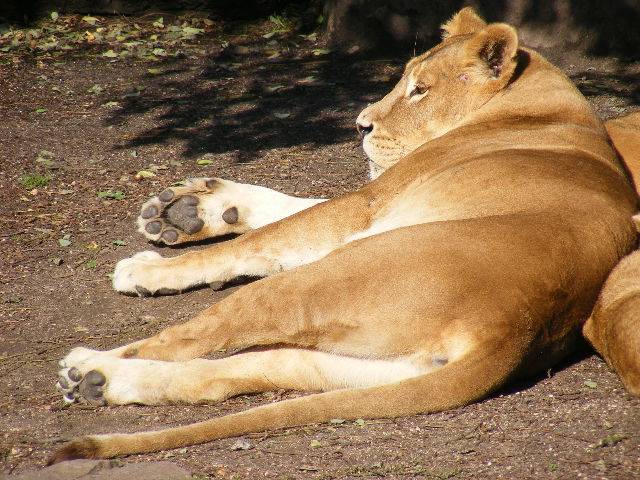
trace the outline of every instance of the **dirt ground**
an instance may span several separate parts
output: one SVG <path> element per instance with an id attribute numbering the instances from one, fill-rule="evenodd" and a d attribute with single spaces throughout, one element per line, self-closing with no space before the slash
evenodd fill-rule
<path id="1" fill-rule="evenodd" d="M 0 472 L 15 473 L 41 467 L 50 453 L 65 439 L 86 433 L 129 432 L 188 423 L 297 395 L 285 392 L 240 397 L 215 405 L 146 407 L 62 407 L 55 388 L 57 361 L 74 345 L 109 348 L 155 333 L 158 329 L 184 320 L 231 292 L 202 289 L 172 297 L 132 298 L 114 293 L 108 276 L 116 261 L 151 246 L 135 231 L 134 220 L 143 201 L 173 182 L 192 176 L 215 176 L 273 187 L 294 195 L 337 196 L 366 182 L 365 158 L 353 128 L 357 112 L 389 89 L 409 54 L 392 61 L 336 58 L 315 41 L 292 33 L 263 38 L 267 27 L 259 24 L 239 32 L 229 27 L 205 34 L 196 41 L 197 49 L 175 57 L 145 61 L 133 58 L 115 59 L 90 49 L 46 59 L 27 55 L 0 63 L 0 419 Z M 443 413 L 388 420 L 324 424 L 246 436 L 250 449 L 234 449 L 235 438 L 179 450 L 128 457 L 125 463 L 170 459 L 202 478 L 547 478 L 627 479 L 640 476 L 640 399 L 631 397 L 601 359 L 586 350 L 539 378 L 515 385 L 478 404 Z M 639 66 L 608 58 L 593 58 L 558 51 L 548 53 L 573 78 L 603 117 L 617 116 L 640 106 Z M 47 186 L 26 185 L 25 176 L 37 173 L 51 178 Z M 161 248 L 163 255 L 177 255 L 181 248 Z"/>

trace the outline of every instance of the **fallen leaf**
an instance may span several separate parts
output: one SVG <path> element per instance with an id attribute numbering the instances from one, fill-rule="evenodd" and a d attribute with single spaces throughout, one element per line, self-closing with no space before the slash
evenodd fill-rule
<path id="1" fill-rule="evenodd" d="M 107 108 L 113 108 L 118 107 L 120 106 L 119 102 L 115 101 L 110 101 L 103 104 L 102 103 L 102 107 Z"/>
<path id="2" fill-rule="evenodd" d="M 322 446 L 321 442 L 315 439 L 311 441 L 309 445 L 310 448 L 318 448 Z"/>
<path id="3" fill-rule="evenodd" d="M 183 26 L 182 29 L 183 37 L 187 38 L 192 37 L 196 35 L 204 33 L 204 30 L 202 29 L 189 26 Z"/>
<path id="4" fill-rule="evenodd" d="M 59 17 L 59 15 L 57 11 L 52 11 L 50 14 L 50 16 L 51 20 L 55 22 Z"/>
<path id="5" fill-rule="evenodd" d="M 318 56 L 326 55 L 330 53 L 332 51 L 328 49 L 324 49 L 320 48 L 321 49 L 316 49 L 312 50 L 313 55 Z"/>
<path id="6" fill-rule="evenodd" d="M 111 49 L 108 50 L 102 54 L 103 57 L 112 58 L 117 58 L 118 56 L 118 54 Z"/>
<path id="7" fill-rule="evenodd" d="M 354 422 L 354 424 L 360 426 L 364 426 L 366 423 L 364 419 L 356 419 Z"/>
<path id="8" fill-rule="evenodd" d="M 136 179 L 140 179 L 145 178 L 155 177 L 157 175 L 153 172 L 148 170 L 141 170 L 140 172 L 139 170 L 135 176 Z"/>
<path id="9" fill-rule="evenodd" d="M 157 75 L 161 73 L 162 71 L 161 69 L 157 68 L 149 68 L 148 67 L 147 72 L 152 75 Z"/>
<path id="10" fill-rule="evenodd" d="M 126 244 L 126 242 L 122 240 L 118 239 L 112 241 L 112 244 L 116 246 L 125 246 Z"/>
<path id="11" fill-rule="evenodd" d="M 90 269 L 93 269 L 97 267 L 97 263 L 95 259 L 94 261 L 93 259 L 86 262 L 86 267 Z"/>
<path id="12" fill-rule="evenodd" d="M 99 84 L 95 84 L 86 91 L 89 93 L 96 94 L 96 95 L 101 93 L 104 89 Z"/>
<path id="13" fill-rule="evenodd" d="M 274 111 L 273 116 L 279 119 L 285 119 L 291 116 L 291 113 L 285 112 L 275 112 Z"/>
<path id="14" fill-rule="evenodd" d="M 206 166 L 210 165 L 214 163 L 213 160 L 202 158 L 203 159 L 198 159 L 196 162 L 197 165 L 202 166 Z"/>
<path id="15" fill-rule="evenodd" d="M 270 93 L 272 93 L 283 88 L 285 88 L 285 85 L 272 85 L 274 86 L 269 86 L 265 87 L 265 90 Z"/>
<path id="16" fill-rule="evenodd" d="M 108 190 L 104 191 L 101 191 L 97 192 L 97 194 L 98 198 L 103 199 L 109 199 L 122 200 L 125 198 L 125 194 L 121 191 L 117 191 Z"/>
<path id="17" fill-rule="evenodd" d="M 330 420 L 329 423 L 334 424 L 341 424 L 345 423 L 345 420 L 343 419 L 335 418 Z"/>
<path id="18" fill-rule="evenodd" d="M 58 240 L 59 245 L 62 247 L 67 247 L 71 245 L 72 243 L 72 241 L 70 239 L 71 235 L 69 234 L 67 234 Z"/>
<path id="19" fill-rule="evenodd" d="M 94 25 L 98 22 L 98 19 L 94 17 L 90 16 L 84 16 L 83 18 L 82 16 L 82 21 L 88 24 L 93 26 Z"/>
<path id="20" fill-rule="evenodd" d="M 41 114 L 47 112 L 47 109 L 45 108 L 40 107 L 35 109 L 35 113 Z"/>
<path id="21" fill-rule="evenodd" d="M 585 382 L 584 380 L 584 385 L 592 389 L 596 389 L 598 385 L 597 383 L 591 380 L 586 380 Z"/>

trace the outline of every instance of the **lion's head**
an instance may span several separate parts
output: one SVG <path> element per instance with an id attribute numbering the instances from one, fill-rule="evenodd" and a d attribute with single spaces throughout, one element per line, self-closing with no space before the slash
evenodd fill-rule
<path id="1" fill-rule="evenodd" d="M 364 136 L 363 147 L 370 160 L 370 174 L 373 179 L 408 154 L 426 142 L 442 135 L 463 123 L 468 115 L 481 107 L 500 91 L 506 87 L 515 70 L 518 39 L 516 32 L 511 26 L 504 24 L 487 24 L 468 6 L 459 12 L 443 26 L 443 38 L 440 44 L 423 54 L 409 61 L 402 77 L 390 93 L 381 100 L 363 110 L 357 118 L 357 129 Z"/>

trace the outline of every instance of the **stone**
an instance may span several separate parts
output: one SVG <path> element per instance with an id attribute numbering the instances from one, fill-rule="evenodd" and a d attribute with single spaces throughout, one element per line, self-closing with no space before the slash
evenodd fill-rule
<path id="1" fill-rule="evenodd" d="M 97 460 L 74 460 L 59 463 L 43 469 L 5 477 L 8 480 L 188 480 L 192 479 L 191 473 L 175 464 L 167 461 L 144 463 L 127 463 L 123 464 L 119 461 Z"/>

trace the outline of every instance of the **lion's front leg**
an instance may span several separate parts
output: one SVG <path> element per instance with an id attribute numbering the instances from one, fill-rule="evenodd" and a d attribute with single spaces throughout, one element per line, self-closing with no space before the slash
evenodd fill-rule
<path id="1" fill-rule="evenodd" d="M 229 234 L 241 234 L 277 221 L 324 201 L 324 199 L 304 198 L 293 197 L 264 187 L 234 182 L 216 178 L 198 178 L 187 181 L 185 185 L 166 189 L 143 205 L 137 221 L 139 231 L 150 240 L 171 245 Z"/>
<path id="2" fill-rule="evenodd" d="M 371 223 L 373 212 L 371 199 L 368 194 L 358 192 L 322 203 L 280 221 L 250 232 L 233 240 L 171 258 L 163 258 L 157 253 L 149 251 L 139 253 L 118 263 L 114 271 L 113 286 L 118 292 L 141 295 L 173 294 L 198 285 L 224 283 L 240 276 L 267 276 L 318 260 L 353 239 L 355 235 L 366 230 Z"/>

